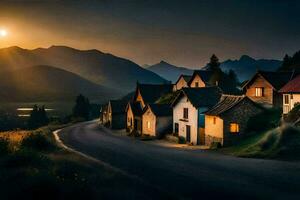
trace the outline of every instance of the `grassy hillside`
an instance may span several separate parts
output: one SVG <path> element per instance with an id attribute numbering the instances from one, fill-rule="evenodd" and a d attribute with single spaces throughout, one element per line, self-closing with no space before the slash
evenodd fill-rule
<path id="1" fill-rule="evenodd" d="M 60 68 L 77 74 L 88 80 L 108 87 L 120 89 L 123 95 L 130 91 L 132 91 L 137 81 L 144 83 L 163 83 L 165 80 L 156 74 L 143 68 L 129 60 L 123 59 L 110 54 L 103 53 L 97 50 L 87 50 L 83 51 L 63 46 L 53 46 L 49 48 L 41 48 L 33 50 L 28 50 L 17 47 L 9 47 L 11 48 L 0 49 L 0 70 L 19 69 L 36 65 L 45 65 L 56 66 Z"/>
<path id="2" fill-rule="evenodd" d="M 118 96 L 118 91 L 96 84 L 81 77 L 73 73 L 64 70 L 49 66 L 36 66 L 10 71 L 4 71 L 0 72 L 1 79 L 0 80 L 0 102 L 41 101 L 57 101 L 74 100 L 77 95 L 81 93 L 87 96 L 91 99 L 96 99 L 100 102 Z"/>

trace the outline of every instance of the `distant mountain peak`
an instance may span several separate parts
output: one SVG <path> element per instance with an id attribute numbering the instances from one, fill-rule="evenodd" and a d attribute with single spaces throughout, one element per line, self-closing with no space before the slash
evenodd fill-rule
<path id="1" fill-rule="evenodd" d="M 169 64 L 170 66 L 170 64 L 163 60 L 162 60 L 158 63 L 161 64 Z"/>
<path id="2" fill-rule="evenodd" d="M 254 61 L 256 60 L 251 57 L 247 55 L 242 55 L 239 60 L 240 61 L 244 61 L 248 62 L 251 61 L 249 62 Z"/>

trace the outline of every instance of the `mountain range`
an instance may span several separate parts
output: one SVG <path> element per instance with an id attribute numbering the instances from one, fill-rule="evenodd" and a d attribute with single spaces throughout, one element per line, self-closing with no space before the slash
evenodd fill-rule
<path id="1" fill-rule="evenodd" d="M 220 67 L 224 71 L 228 71 L 231 69 L 235 71 L 238 77 L 239 81 L 244 81 L 249 79 L 258 69 L 270 71 L 276 71 L 282 63 L 282 61 L 269 59 L 257 59 L 257 60 L 246 55 L 242 55 L 238 60 L 227 60 L 221 63 Z M 160 63 L 147 67 L 147 69 L 174 83 L 181 74 L 190 75 L 193 73 L 193 69 L 175 66 L 164 61 L 161 61 Z M 199 69 L 205 69 L 206 66 L 198 68 Z"/>
<path id="2" fill-rule="evenodd" d="M 18 100 L 28 99 L 29 97 L 47 100 L 55 98 L 55 99 L 68 98 L 74 94 L 85 93 L 94 94 L 93 96 L 112 98 L 126 94 L 134 89 L 137 81 L 144 83 L 163 83 L 167 81 L 155 73 L 141 67 L 133 62 L 129 60 L 95 50 L 80 50 L 64 46 L 53 46 L 49 48 L 40 48 L 32 50 L 24 49 L 16 46 L 7 48 L 0 49 L 0 69 L 1 77 L 8 77 L 0 82 L 2 89 L 0 96 L 0 100 L 13 99 Z"/>

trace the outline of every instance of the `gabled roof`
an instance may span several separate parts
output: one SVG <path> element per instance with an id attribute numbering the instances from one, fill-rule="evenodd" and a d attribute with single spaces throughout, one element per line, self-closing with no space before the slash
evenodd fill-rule
<path id="1" fill-rule="evenodd" d="M 109 103 L 110 107 L 111 105 L 112 113 L 115 114 L 120 113 L 124 113 L 126 108 L 127 102 L 122 100 L 110 100 Z"/>
<path id="2" fill-rule="evenodd" d="M 185 75 L 181 74 L 177 80 L 175 84 L 176 85 L 182 77 L 184 79 L 186 83 L 189 83 L 190 79 L 191 81 L 192 76 L 190 75 Z"/>
<path id="3" fill-rule="evenodd" d="M 143 112 L 143 110 L 141 104 L 138 102 L 128 102 L 126 109 L 127 111 L 129 108 L 130 107 L 132 111 L 135 116 L 141 116 Z"/>
<path id="4" fill-rule="evenodd" d="M 169 93 L 171 93 L 173 89 L 173 85 L 171 84 L 143 84 L 137 83 L 137 88 L 135 96 L 136 99 L 137 91 L 139 90 L 143 99 L 145 103 L 153 103 L 159 99 L 162 95 Z"/>
<path id="5" fill-rule="evenodd" d="M 281 88 L 279 92 L 284 93 L 300 93 L 300 75 L 299 75 L 293 79 L 287 83 L 287 84 L 282 87 L 284 88 Z"/>
<path id="6" fill-rule="evenodd" d="M 167 104 L 147 104 L 146 108 L 145 108 L 143 113 L 144 113 L 148 110 L 146 109 L 150 109 L 156 117 L 157 116 L 161 117 L 164 116 L 172 116 L 173 110 L 171 106 Z"/>
<path id="7" fill-rule="evenodd" d="M 219 102 L 204 114 L 210 115 L 217 116 L 221 115 L 226 112 L 238 105 L 240 102 L 245 101 L 250 101 L 254 105 L 260 108 L 262 108 L 247 97 L 248 96 L 243 95 L 239 96 L 233 95 L 222 95 L 222 96 Z"/>
<path id="8" fill-rule="evenodd" d="M 293 78 L 294 74 L 294 72 L 280 72 L 262 71 L 257 71 L 256 74 L 242 87 L 244 88 L 246 87 L 254 81 L 258 75 L 261 75 L 267 82 L 271 84 L 271 85 L 275 90 L 279 90 L 280 89 L 289 81 Z"/>
<path id="9" fill-rule="evenodd" d="M 172 104 L 173 108 L 175 106 L 180 99 L 184 96 L 186 96 L 191 103 L 195 108 L 204 107 L 210 107 L 216 104 L 219 100 L 222 94 L 222 90 L 219 87 L 215 86 L 210 86 L 212 87 L 192 88 L 183 88 L 180 92 L 178 96 L 177 96 Z"/>
<path id="10" fill-rule="evenodd" d="M 205 83 L 209 83 L 210 80 L 213 74 L 213 72 L 209 70 L 195 70 L 189 82 L 188 81 L 188 85 L 190 85 L 195 77 L 198 75 Z"/>

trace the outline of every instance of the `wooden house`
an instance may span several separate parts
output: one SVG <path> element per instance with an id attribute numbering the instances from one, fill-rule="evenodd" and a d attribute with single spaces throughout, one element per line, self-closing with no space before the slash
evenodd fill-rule
<path id="1" fill-rule="evenodd" d="M 176 82 L 173 87 L 173 91 L 177 91 L 185 87 L 188 87 L 188 84 L 189 82 L 192 77 L 193 76 L 187 75 L 180 75 L 180 76 Z"/>
<path id="2" fill-rule="evenodd" d="M 167 104 L 147 104 L 143 112 L 142 119 L 142 134 L 145 135 L 155 136 L 155 137 L 159 138 L 163 137 L 165 133 L 173 131 L 172 130 L 172 111 L 173 111 L 171 106 Z"/>
<path id="3" fill-rule="evenodd" d="M 142 134 L 142 112 L 146 106 L 148 104 L 152 104 L 156 102 L 160 97 L 166 94 L 171 93 L 173 89 L 173 85 L 171 84 L 143 84 L 137 83 L 136 90 L 132 100 L 127 106 L 126 109 L 127 121 L 127 125 L 126 129 L 130 132 L 135 131 L 140 134 Z M 132 119 L 132 124 L 130 124 L 130 123 Z"/>
<path id="4" fill-rule="evenodd" d="M 261 71 L 257 71 L 255 75 L 243 86 L 243 89 L 245 93 L 250 99 L 267 107 L 281 107 L 283 103 L 282 102 L 282 98 L 283 100 L 282 94 L 278 92 L 283 86 L 293 78 L 294 74 L 293 72 L 275 72 Z"/>
<path id="5" fill-rule="evenodd" d="M 286 84 L 279 92 L 283 95 L 283 114 L 287 114 L 289 112 L 294 108 L 295 104 L 300 103 L 300 75 L 297 76 Z"/>
<path id="6" fill-rule="evenodd" d="M 222 95 L 221 99 L 215 106 L 205 113 L 205 144 L 210 146 L 213 142 L 217 142 L 222 145 L 227 146 L 233 144 L 241 139 L 245 135 L 245 131 L 247 123 L 250 117 L 254 116 L 263 110 L 262 106 L 261 106 L 254 102 L 245 95 L 240 96 L 226 95 Z"/>
<path id="7" fill-rule="evenodd" d="M 107 110 L 107 114 L 108 118 L 107 123 L 106 123 L 109 128 L 114 129 L 124 129 L 125 127 L 126 117 L 125 110 L 127 103 L 126 101 L 120 100 L 110 100 L 108 104 Z"/>
<path id="8" fill-rule="evenodd" d="M 192 88 L 205 87 L 215 85 L 217 84 L 212 84 L 211 81 L 213 75 L 212 71 L 206 70 L 195 70 L 193 74 L 188 83 L 188 86 Z"/>
<path id="9" fill-rule="evenodd" d="M 176 98 L 172 104 L 173 110 L 173 132 L 177 135 L 186 139 L 187 143 L 198 144 L 204 144 L 205 126 L 205 119 L 204 112 L 208 110 L 218 102 L 221 96 L 222 92 L 220 88 L 215 86 L 213 87 L 191 88 L 183 88 Z"/>

